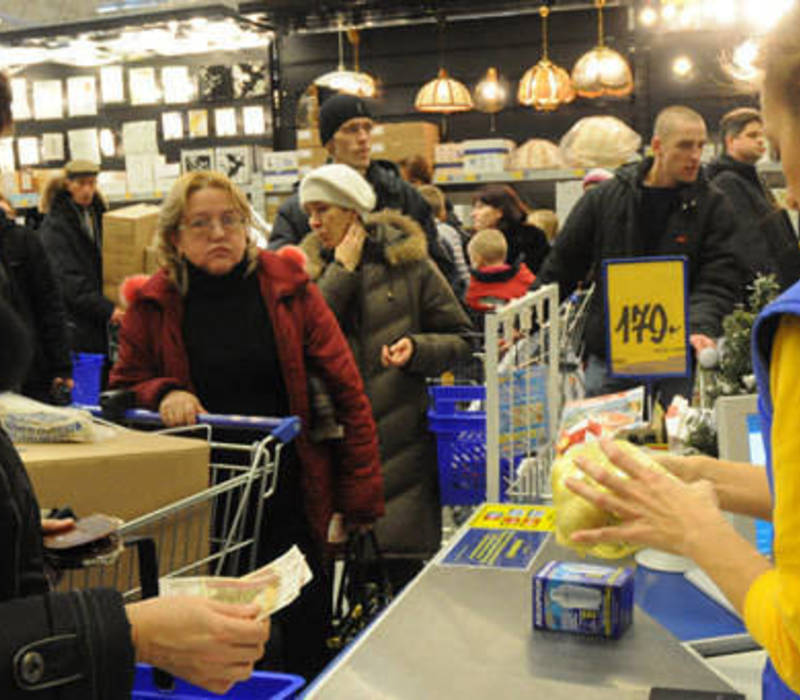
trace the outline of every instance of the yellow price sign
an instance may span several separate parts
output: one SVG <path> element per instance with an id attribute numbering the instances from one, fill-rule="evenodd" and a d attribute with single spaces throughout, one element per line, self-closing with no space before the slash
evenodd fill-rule
<path id="1" fill-rule="evenodd" d="M 656 258 L 636 258 L 604 261 L 607 340 L 607 355 L 610 376 L 650 378 L 670 376 L 686 376 L 689 371 L 688 332 L 688 300 L 686 259 L 682 257 L 660 257 Z"/>

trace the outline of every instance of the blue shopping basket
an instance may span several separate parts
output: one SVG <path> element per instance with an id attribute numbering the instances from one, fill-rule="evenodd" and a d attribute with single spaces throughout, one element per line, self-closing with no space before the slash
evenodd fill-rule
<path id="1" fill-rule="evenodd" d="M 135 672 L 132 700 L 144 700 L 152 698 L 162 700 L 195 700 L 203 698 L 228 698 L 232 700 L 285 700 L 296 697 L 299 690 L 305 683 L 304 678 L 294 675 L 255 671 L 249 680 L 238 683 L 227 693 L 221 696 L 176 678 L 173 689 L 165 690 L 158 688 L 153 681 L 152 666 L 138 663 Z"/>
<path id="2" fill-rule="evenodd" d="M 468 505 L 479 504 L 485 500 L 486 482 L 486 416 L 484 410 L 467 410 L 462 404 L 485 399 L 485 386 L 433 386 L 428 389 L 433 404 L 428 412 L 429 429 L 436 435 L 441 505 Z"/>

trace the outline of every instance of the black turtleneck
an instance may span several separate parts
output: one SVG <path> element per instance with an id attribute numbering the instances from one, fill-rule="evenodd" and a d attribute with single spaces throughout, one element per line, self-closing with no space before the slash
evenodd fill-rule
<path id="1" fill-rule="evenodd" d="M 273 328 L 261 294 L 256 272 L 245 276 L 247 261 L 245 257 L 233 270 L 223 275 L 211 275 L 187 262 L 189 283 L 182 330 L 189 359 L 191 378 L 201 402 L 208 411 L 215 413 L 272 416 L 283 416 L 289 413 L 288 398 L 281 371 Z"/>

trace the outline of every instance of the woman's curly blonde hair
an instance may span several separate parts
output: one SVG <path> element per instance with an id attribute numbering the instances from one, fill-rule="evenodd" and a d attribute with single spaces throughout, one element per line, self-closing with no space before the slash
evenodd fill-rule
<path id="1" fill-rule="evenodd" d="M 249 231 L 252 221 L 251 209 L 248 200 L 238 187 L 224 174 L 211 171 L 192 171 L 179 177 L 162 203 L 159 215 L 157 233 L 158 239 L 159 261 L 167 270 L 169 276 L 184 296 L 188 290 L 188 283 L 185 260 L 176 248 L 174 241 L 179 231 L 188 201 L 195 192 L 207 188 L 215 188 L 229 194 L 235 208 L 241 215 L 248 230 L 246 253 L 248 263 L 246 271 L 248 275 L 255 269 L 257 263 L 258 249 Z"/>

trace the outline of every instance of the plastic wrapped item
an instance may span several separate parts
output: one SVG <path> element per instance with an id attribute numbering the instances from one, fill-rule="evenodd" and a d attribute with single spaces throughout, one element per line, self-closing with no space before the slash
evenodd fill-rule
<path id="1" fill-rule="evenodd" d="M 565 166 L 558 146 L 553 142 L 543 139 L 530 139 L 514 150 L 510 157 L 509 164 L 509 169 L 560 169 Z"/>
<path id="2" fill-rule="evenodd" d="M 90 442 L 95 441 L 97 437 L 91 415 L 87 411 L 71 408 L 51 406 L 10 392 L 0 393 L 0 423 L 14 443 Z"/>
<path id="3" fill-rule="evenodd" d="M 611 116 L 594 116 L 583 118 L 576 122 L 562 138 L 560 142 L 560 150 L 562 158 L 568 166 L 579 168 L 592 168 L 597 167 L 614 168 L 635 158 L 642 141 L 641 137 L 621 120 Z"/>
<path id="4" fill-rule="evenodd" d="M 602 510 L 593 504 L 569 490 L 564 481 L 569 477 L 584 481 L 601 490 L 606 490 L 580 469 L 574 461 L 579 457 L 585 457 L 623 478 L 628 478 L 624 472 L 613 465 L 601 448 L 599 442 L 591 441 L 575 446 L 553 463 L 551 474 L 553 501 L 556 512 L 556 538 L 559 544 L 572 549 L 582 554 L 607 559 L 621 558 L 637 551 L 640 547 L 624 543 L 602 543 L 591 546 L 584 546 L 571 541 L 570 537 L 575 531 L 616 525 L 620 523 L 620 519 L 611 513 Z M 626 441 L 617 440 L 613 443 L 637 459 L 640 464 L 654 471 L 669 475 L 668 471 L 657 462 L 646 452 Z"/>

